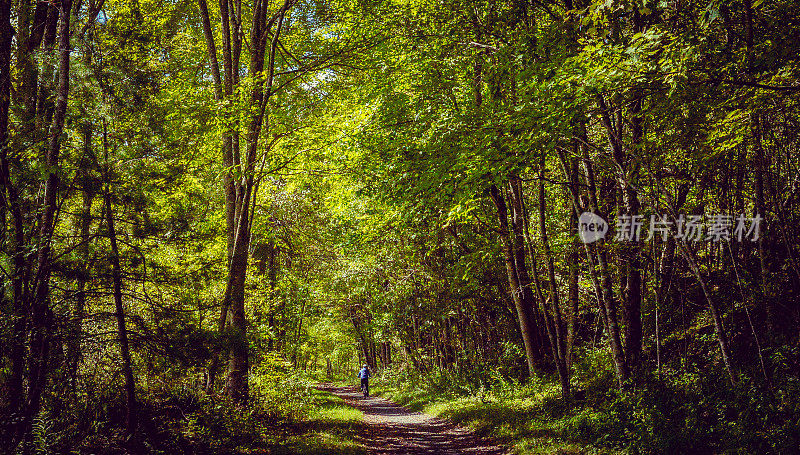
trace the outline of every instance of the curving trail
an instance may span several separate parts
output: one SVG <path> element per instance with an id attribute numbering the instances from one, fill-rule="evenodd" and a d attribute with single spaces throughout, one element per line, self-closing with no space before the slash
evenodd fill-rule
<path id="1" fill-rule="evenodd" d="M 380 455 L 419 454 L 441 454 L 452 455 L 469 454 L 492 455 L 507 455 L 509 451 L 482 441 L 470 431 L 429 415 L 413 411 L 383 398 L 377 397 L 364 398 L 355 387 L 338 387 L 331 384 L 319 384 L 317 388 L 334 394 L 345 400 L 350 405 L 362 411 L 364 415 L 364 428 L 359 436 L 359 441 L 366 446 L 370 454 Z"/>

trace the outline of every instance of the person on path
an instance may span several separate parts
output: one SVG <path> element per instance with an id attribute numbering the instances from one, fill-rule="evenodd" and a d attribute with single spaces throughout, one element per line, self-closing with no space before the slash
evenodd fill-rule
<path id="1" fill-rule="evenodd" d="M 368 365 L 365 364 L 361 369 L 358 374 L 361 381 L 361 389 L 365 397 L 369 397 L 369 378 L 371 377 L 371 373 L 369 369 Z"/>

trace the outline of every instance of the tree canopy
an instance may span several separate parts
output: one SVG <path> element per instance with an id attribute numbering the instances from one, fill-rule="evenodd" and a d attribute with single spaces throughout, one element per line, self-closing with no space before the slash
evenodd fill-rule
<path id="1" fill-rule="evenodd" d="M 450 406 L 467 396 L 513 414 L 506 442 L 523 454 L 540 415 L 558 423 L 547 430 L 561 441 L 633 453 L 797 453 L 800 356 L 800 246 L 795 227 L 800 220 L 800 9 L 792 1 L 720 0 L 697 2 L 641 0 L 274 0 L 87 0 L 0 0 L 0 445 L 9 452 L 238 452 L 277 449 L 304 432 L 320 398 L 303 385 L 351 378 L 365 362 L 388 389 L 431 393 Z M 538 407 L 514 415 L 528 399 Z"/>

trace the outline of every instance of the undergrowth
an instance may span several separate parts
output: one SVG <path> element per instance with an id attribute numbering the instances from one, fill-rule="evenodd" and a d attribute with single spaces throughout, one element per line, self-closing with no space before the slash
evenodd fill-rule
<path id="1" fill-rule="evenodd" d="M 800 454 L 800 405 L 796 399 L 798 395 L 797 384 L 782 384 L 771 391 L 742 375 L 734 387 L 721 372 L 694 369 L 688 366 L 678 369 L 664 369 L 660 375 L 642 374 L 638 386 L 618 391 L 605 350 L 596 349 L 582 353 L 573 368 L 572 386 L 575 396 L 568 404 L 562 400 L 560 388 L 555 377 L 534 377 L 522 383 L 490 369 L 470 374 L 441 371 L 434 374 L 421 375 L 410 370 L 383 372 L 374 392 L 417 410 L 421 410 L 470 427 L 479 435 L 510 446 L 519 454 L 557 453 L 594 454 L 617 453 L 642 454 L 723 454 L 756 453 Z"/>
<path id="2" fill-rule="evenodd" d="M 125 439 L 123 430 L 124 402 L 120 392 L 112 387 L 96 387 L 99 393 L 83 395 L 68 412 L 42 414 L 35 420 L 33 437 L 18 449 L 26 453 L 56 453 L 107 454 L 130 453 L 175 454 L 248 453 L 337 454 L 362 454 L 364 449 L 352 439 L 361 423 L 361 413 L 346 405 L 333 395 L 314 389 L 310 380 L 289 368 L 289 364 L 277 357 L 267 357 L 250 372 L 250 399 L 243 405 L 234 403 L 220 395 L 207 395 L 186 376 L 180 381 L 176 376 L 151 378 L 137 390 L 139 399 L 139 426 L 137 435 Z"/>

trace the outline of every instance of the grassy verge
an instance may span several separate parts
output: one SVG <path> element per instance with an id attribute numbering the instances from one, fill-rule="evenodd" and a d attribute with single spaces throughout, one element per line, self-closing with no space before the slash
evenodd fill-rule
<path id="1" fill-rule="evenodd" d="M 133 438 L 126 439 L 121 425 L 124 408 L 122 398 L 116 395 L 106 397 L 106 405 L 87 401 L 83 407 L 61 416 L 42 415 L 36 422 L 37 434 L 26 450 L 33 453 L 70 453 L 93 454 L 140 453 L 165 454 L 191 453 L 200 455 L 218 453 L 237 454 L 309 454 L 360 455 L 367 451 L 355 440 L 361 429 L 363 415 L 335 395 L 311 387 L 315 381 L 298 374 L 290 374 L 286 363 L 277 359 L 255 369 L 250 379 L 250 397 L 246 404 L 234 404 L 221 395 L 211 396 L 196 388 L 186 386 L 183 377 L 173 377 L 157 383 L 163 386 L 140 392 L 139 430 Z M 84 421 L 91 425 L 80 426 Z"/>
<path id="2" fill-rule="evenodd" d="M 572 427 L 581 414 L 577 408 L 567 408 L 560 402 L 557 387 L 544 386 L 535 392 L 533 388 L 523 387 L 513 392 L 501 393 L 488 392 L 468 393 L 453 391 L 437 391 L 415 385 L 404 383 L 392 385 L 377 383 L 374 389 L 374 393 L 402 404 L 413 410 L 422 411 L 472 429 L 478 435 L 509 447 L 517 454 L 588 454 L 596 455 L 618 453 L 609 449 L 596 447 L 578 437 L 571 437 Z"/>
<path id="3" fill-rule="evenodd" d="M 306 419 L 298 424 L 296 434 L 288 437 L 277 446 L 272 453 L 309 455 L 322 454 L 357 455 L 366 454 L 366 449 L 354 440 L 363 419 L 363 414 L 358 410 L 348 405 L 341 399 L 327 392 L 311 389 L 309 399 L 310 410 Z"/>

